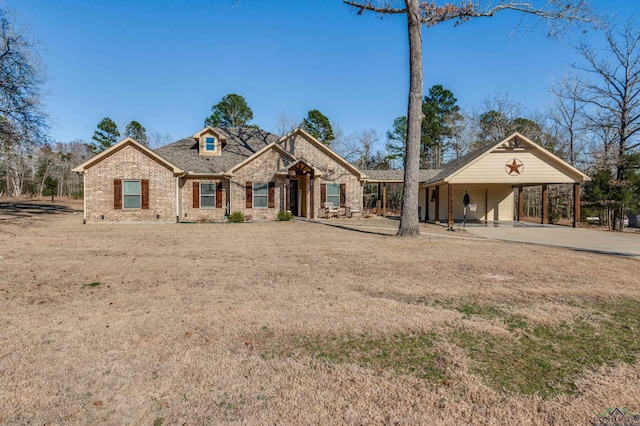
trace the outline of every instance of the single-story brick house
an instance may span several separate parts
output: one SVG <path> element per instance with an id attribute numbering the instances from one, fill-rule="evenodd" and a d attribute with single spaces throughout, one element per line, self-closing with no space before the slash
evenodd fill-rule
<path id="1" fill-rule="evenodd" d="M 214 128 L 206 127 L 192 136 L 153 150 L 128 137 L 74 169 L 84 175 L 85 200 L 84 219 L 89 222 L 182 221 L 219 221 L 232 212 L 240 212 L 252 220 L 276 219 L 278 211 L 288 210 L 297 216 L 314 218 L 327 201 L 339 206 L 360 209 L 365 175 L 354 166 L 303 130 L 298 129 L 280 138 L 257 128 Z"/>
<path id="2" fill-rule="evenodd" d="M 85 200 L 84 219 L 88 222 L 183 221 L 221 221 L 232 212 L 241 212 L 250 220 L 274 220 L 279 211 L 287 210 L 300 217 L 318 218 L 326 203 L 358 210 L 362 208 L 364 184 L 377 184 L 382 187 L 383 201 L 386 184 L 403 183 L 403 170 L 360 170 L 300 128 L 281 138 L 257 128 L 213 128 L 207 127 L 192 136 L 154 150 L 149 149 L 130 138 L 125 139 L 74 169 L 84 175 Z M 546 223 L 547 184 L 574 184 L 574 227 L 579 219 L 581 183 L 590 180 L 588 176 L 522 135 L 515 133 L 499 142 L 478 149 L 448 163 L 438 170 L 420 170 L 419 189 L 420 220 L 437 223 L 444 222 L 451 226 L 465 215 L 463 199 L 467 198 L 474 208 L 466 211 L 466 220 L 490 222 L 519 220 L 522 214 L 522 187 L 542 185 L 542 223 Z M 517 200 L 513 188 L 519 188 Z"/>

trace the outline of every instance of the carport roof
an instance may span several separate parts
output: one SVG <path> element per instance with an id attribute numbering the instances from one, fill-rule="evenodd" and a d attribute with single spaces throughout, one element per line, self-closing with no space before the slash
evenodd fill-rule
<path id="1" fill-rule="evenodd" d="M 568 178 L 570 178 L 575 182 L 585 182 L 591 180 L 588 176 L 549 151 L 517 132 L 514 133 L 502 140 L 493 144 L 488 145 L 471 152 L 446 164 L 439 172 L 424 183 L 430 186 L 445 183 L 449 183 L 458 175 L 473 165 L 492 153 L 505 149 L 521 149 L 525 147 L 531 152 L 536 154 L 539 159 Z M 483 183 L 491 183 L 488 179 Z M 541 183 L 536 181 L 531 183 Z M 547 182 L 550 183 L 559 183 L 557 182 Z"/>
<path id="2" fill-rule="evenodd" d="M 404 178 L 404 170 L 376 170 L 371 169 L 362 171 L 366 176 L 365 183 L 402 183 Z M 439 169 L 419 169 L 419 181 L 422 182 L 429 180 L 439 172 Z"/>

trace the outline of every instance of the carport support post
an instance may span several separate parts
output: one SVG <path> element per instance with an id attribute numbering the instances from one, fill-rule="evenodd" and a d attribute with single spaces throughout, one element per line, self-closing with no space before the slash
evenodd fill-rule
<path id="1" fill-rule="evenodd" d="M 524 198 L 523 187 L 519 185 L 518 190 L 518 206 L 517 221 L 521 221 L 524 215 Z"/>
<path id="2" fill-rule="evenodd" d="M 425 213 L 425 222 L 429 222 L 430 218 L 429 217 L 429 212 L 430 202 L 429 195 L 430 189 L 428 186 L 425 191 L 426 194 L 425 199 L 426 212 Z"/>
<path id="3" fill-rule="evenodd" d="M 575 228 L 579 225 L 581 215 L 580 208 L 581 187 L 581 183 L 574 183 L 573 188 L 573 199 L 574 203 L 573 222 L 573 227 Z"/>
<path id="4" fill-rule="evenodd" d="M 541 216 L 541 224 L 546 224 L 548 221 L 548 188 L 546 184 L 542 184 Z"/>
<path id="5" fill-rule="evenodd" d="M 449 228 L 453 228 L 454 224 L 453 209 L 453 184 L 448 184 L 448 226 Z"/>
<path id="6" fill-rule="evenodd" d="M 386 183 L 383 183 L 382 192 L 383 190 L 382 197 L 382 216 L 385 217 L 386 217 L 387 196 L 387 192 Z"/>
<path id="7" fill-rule="evenodd" d="M 434 223 L 439 225 L 440 221 L 439 215 L 440 209 L 440 197 L 439 192 L 440 192 L 439 188 L 441 187 L 437 186 L 435 188 L 435 202 Z"/>

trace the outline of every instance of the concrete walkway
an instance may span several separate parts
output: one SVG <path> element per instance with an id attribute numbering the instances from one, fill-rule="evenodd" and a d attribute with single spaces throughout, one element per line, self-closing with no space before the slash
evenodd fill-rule
<path id="1" fill-rule="evenodd" d="M 521 222 L 507 222 L 498 224 L 485 224 L 471 223 L 466 225 L 465 229 L 471 234 L 495 240 L 527 243 L 543 245 L 564 247 L 576 250 L 634 258 L 640 259 L 640 233 L 634 232 L 620 233 L 578 228 L 576 229 L 562 226 L 534 224 Z"/>

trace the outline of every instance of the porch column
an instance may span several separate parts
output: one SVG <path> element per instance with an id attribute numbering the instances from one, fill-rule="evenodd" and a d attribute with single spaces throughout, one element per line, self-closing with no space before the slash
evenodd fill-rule
<path id="1" fill-rule="evenodd" d="M 285 196 L 285 211 L 290 211 L 290 181 L 288 175 L 285 180 L 284 188 Z"/>
<path id="2" fill-rule="evenodd" d="M 386 183 L 383 183 L 382 189 L 383 193 L 382 198 L 382 216 L 385 217 L 386 217 L 386 212 L 387 198 Z"/>
<path id="3" fill-rule="evenodd" d="M 574 203 L 573 222 L 573 227 L 577 228 L 580 221 L 581 213 L 580 209 L 581 187 L 581 183 L 574 183 L 573 188 L 573 199 Z"/>
<path id="4" fill-rule="evenodd" d="M 376 213 L 379 214 L 381 214 L 381 207 L 382 199 L 381 194 L 382 190 L 381 189 L 382 185 L 381 182 L 378 182 L 377 201 L 377 209 Z"/>
<path id="5" fill-rule="evenodd" d="M 310 218 L 313 219 L 314 217 L 315 206 L 314 205 L 314 184 L 315 180 L 314 179 L 310 179 L 310 191 L 309 189 L 310 197 Z"/>
<path id="6" fill-rule="evenodd" d="M 304 215 L 308 220 L 310 217 L 310 180 L 309 176 L 305 176 L 304 182 L 305 210 Z"/>
<path id="7" fill-rule="evenodd" d="M 439 198 L 440 200 L 439 191 L 439 186 L 435 186 L 435 204 L 434 221 L 435 225 L 440 223 L 439 214 L 440 207 Z"/>
<path id="8" fill-rule="evenodd" d="M 546 184 L 543 184 L 542 187 L 541 213 L 541 224 L 545 224 L 548 223 L 548 189 Z"/>
<path id="9" fill-rule="evenodd" d="M 524 216 L 524 207 L 523 203 L 524 199 L 523 188 L 524 187 L 520 186 L 518 188 L 518 206 L 517 221 L 521 221 Z"/>
<path id="10" fill-rule="evenodd" d="M 453 184 L 448 184 L 448 227 L 451 228 L 454 226 L 453 205 Z"/>

